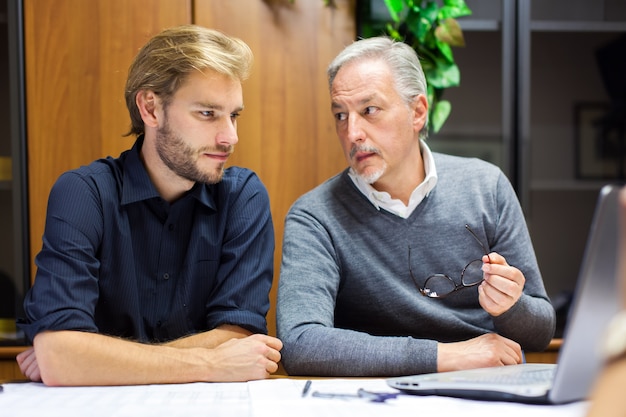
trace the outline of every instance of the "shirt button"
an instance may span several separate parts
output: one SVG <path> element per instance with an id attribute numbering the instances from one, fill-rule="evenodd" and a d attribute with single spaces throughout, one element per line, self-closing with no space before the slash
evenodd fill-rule
<path id="1" fill-rule="evenodd" d="M 163 276 L 164 279 L 167 280 L 171 277 L 170 276 L 168 273 L 164 273 Z"/>
<path id="2" fill-rule="evenodd" d="M 173 231 L 175 227 L 174 224 L 170 223 L 168 227 L 169 231 Z"/>

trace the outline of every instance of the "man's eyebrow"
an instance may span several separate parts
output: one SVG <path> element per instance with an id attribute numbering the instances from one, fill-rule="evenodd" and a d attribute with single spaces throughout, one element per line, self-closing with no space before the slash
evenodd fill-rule
<path id="1" fill-rule="evenodd" d="M 193 103 L 194 105 L 213 109 L 221 110 L 225 109 L 223 105 L 211 102 L 198 100 Z"/>
<path id="2" fill-rule="evenodd" d="M 376 95 L 372 94 L 366 97 L 365 97 L 357 102 L 358 105 L 363 105 L 367 104 L 371 102 L 375 99 Z M 338 109 L 344 107 L 344 106 L 332 100 L 331 104 L 331 108 L 334 109 Z"/>
<path id="3" fill-rule="evenodd" d="M 221 111 L 225 111 L 225 107 L 223 105 L 211 103 L 203 102 L 195 102 L 194 104 L 199 107 L 207 108 L 208 109 Z M 241 105 L 233 109 L 230 113 L 240 112 L 243 111 L 244 107 L 245 106 Z"/>

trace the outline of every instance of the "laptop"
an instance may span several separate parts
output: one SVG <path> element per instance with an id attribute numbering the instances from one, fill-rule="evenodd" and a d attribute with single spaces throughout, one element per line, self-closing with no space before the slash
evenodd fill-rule
<path id="1" fill-rule="evenodd" d="M 538 404 L 560 404 L 586 399 L 603 364 L 599 351 L 599 343 L 608 322 L 619 309 L 620 301 L 616 290 L 617 254 L 619 239 L 619 206 L 618 202 L 619 186 L 607 185 L 600 190 L 579 274 L 573 302 L 567 322 L 562 345 L 556 364 L 534 364 L 526 363 L 517 365 L 387 378 L 387 384 L 405 393 L 419 395 L 436 395 L 479 400 L 508 401 Z"/>

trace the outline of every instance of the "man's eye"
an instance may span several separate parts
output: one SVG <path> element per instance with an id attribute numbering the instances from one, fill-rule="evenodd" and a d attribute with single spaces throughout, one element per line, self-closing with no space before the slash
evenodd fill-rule
<path id="1" fill-rule="evenodd" d="M 231 113 L 230 118 L 231 116 L 231 119 L 235 120 L 240 117 L 241 114 L 238 112 L 234 112 L 236 113 Z"/>
<path id="2" fill-rule="evenodd" d="M 371 114 L 375 113 L 378 109 L 378 108 L 373 106 L 369 106 L 365 108 L 364 114 L 368 115 Z"/>
<path id="3" fill-rule="evenodd" d="M 342 121 L 346 120 L 346 114 L 344 113 L 336 113 L 334 116 L 337 121 Z"/>
<path id="4" fill-rule="evenodd" d="M 209 118 L 214 116 L 214 112 L 212 111 L 200 111 L 200 114 L 204 117 L 205 117 Z"/>

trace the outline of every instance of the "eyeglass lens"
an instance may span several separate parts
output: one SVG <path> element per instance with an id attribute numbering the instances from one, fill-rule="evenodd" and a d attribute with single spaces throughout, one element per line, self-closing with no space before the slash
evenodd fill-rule
<path id="1" fill-rule="evenodd" d="M 440 274 L 436 274 L 429 277 L 424 284 L 424 289 L 421 291 L 424 295 L 435 298 L 444 296 L 462 288 L 478 285 L 483 281 L 482 260 L 474 260 L 465 267 L 462 273 L 461 279 L 462 285 L 456 285 L 452 279 L 446 275 Z"/>
<path id="2" fill-rule="evenodd" d="M 481 259 L 476 259 L 467 264 L 461 273 L 461 285 L 457 285 L 449 276 L 442 274 L 435 274 L 430 276 L 424 284 L 424 288 L 419 290 L 423 295 L 434 298 L 439 298 L 444 297 L 460 289 L 477 285 L 483 281 L 483 274 L 482 267 L 483 263 Z M 488 254 L 488 252 L 480 240 L 467 224 L 466 228 L 480 245 L 485 253 Z M 410 247 L 409 252 L 410 255 Z"/>

